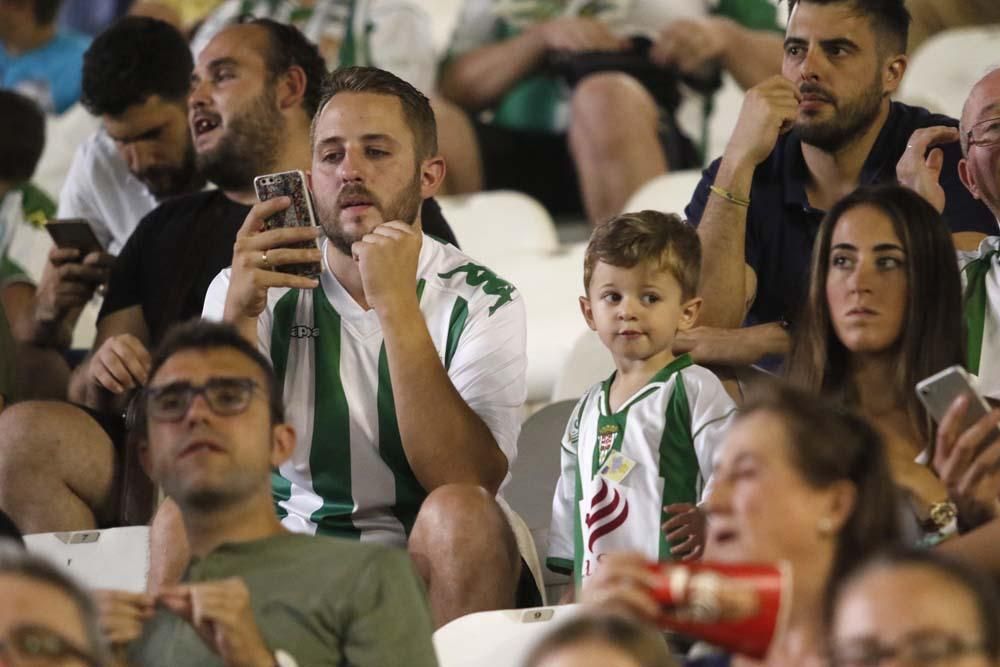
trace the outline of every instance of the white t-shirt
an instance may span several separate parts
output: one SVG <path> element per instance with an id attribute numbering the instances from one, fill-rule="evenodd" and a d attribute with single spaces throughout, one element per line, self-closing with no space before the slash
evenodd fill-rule
<path id="1" fill-rule="evenodd" d="M 400 440 L 380 323 L 374 310 L 364 311 L 335 278 L 325 262 L 320 286 L 314 290 L 270 289 L 267 307 L 258 320 L 258 342 L 263 353 L 271 359 L 283 391 L 287 421 L 295 427 L 298 440 L 294 455 L 272 477 L 274 496 L 284 527 L 296 532 L 333 535 L 404 546 L 425 493 L 409 467 Z M 455 248 L 424 235 L 417 272 L 420 305 L 432 339 L 452 383 L 465 402 L 486 424 L 511 466 L 515 460 L 521 406 L 526 396 L 525 308 L 517 290 Z M 203 315 L 210 319 L 221 319 L 232 269 L 223 269 L 207 290 Z M 441 442 L 440 447 L 462 447 L 460 442 Z"/>
<path id="2" fill-rule="evenodd" d="M 968 279 L 967 267 L 975 260 L 979 260 L 989 253 L 995 253 L 990 259 L 990 268 L 985 277 L 986 298 L 984 311 L 975 315 L 973 319 L 983 318 L 982 341 L 978 373 L 980 392 L 984 395 L 1000 399 L 1000 236 L 990 236 L 982 240 L 976 252 L 958 251 L 959 265 L 961 272 L 963 295 L 967 287 Z M 969 309 L 970 305 L 966 302 L 965 309 Z"/>
<path id="3" fill-rule="evenodd" d="M 99 129 L 78 147 L 59 196 L 57 216 L 61 218 L 83 218 L 89 222 L 100 242 L 110 254 L 117 255 L 142 218 L 157 206 L 158 202 L 143 183 L 130 172 L 125 162 L 117 152 L 114 142 L 103 129 Z"/>
<path id="4" fill-rule="evenodd" d="M 669 546 L 660 526 L 668 518 L 662 507 L 675 503 L 697 503 L 710 483 L 714 454 L 737 408 L 717 377 L 705 368 L 693 364 L 689 355 L 682 355 L 666 366 L 613 413 L 609 406 L 610 378 L 591 387 L 576 406 L 563 436 L 561 459 L 562 473 L 555 491 L 547 563 L 551 569 L 564 572 L 572 569 L 578 585 L 593 574 L 600 554 L 621 551 L 638 551 L 653 560 L 670 560 Z"/>

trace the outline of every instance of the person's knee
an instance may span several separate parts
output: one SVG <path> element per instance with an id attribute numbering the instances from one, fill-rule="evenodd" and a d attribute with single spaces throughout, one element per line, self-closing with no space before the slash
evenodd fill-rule
<path id="1" fill-rule="evenodd" d="M 581 131 L 600 136 L 622 133 L 627 134 L 636 132 L 635 123 L 647 123 L 654 128 L 658 120 L 658 110 L 654 99 L 638 80 L 626 74 L 617 72 L 592 74 L 578 83 L 571 98 L 570 134 Z M 631 122 L 627 124 L 616 121 L 625 117 Z"/>
<path id="2" fill-rule="evenodd" d="M 0 413 L 0 493 L 10 486 L 2 482 L 20 476 L 46 462 L 52 463 L 54 452 L 45 438 L 41 437 L 52 417 L 51 410 L 52 403 L 37 401 L 30 401 L 12 405 Z"/>
<path id="3" fill-rule="evenodd" d="M 423 501 L 411 538 L 414 548 L 425 551 L 460 553 L 479 548 L 502 551 L 501 545 L 509 546 L 513 541 L 513 535 L 505 516 L 494 497 L 480 486 L 455 484 L 438 487 Z"/>

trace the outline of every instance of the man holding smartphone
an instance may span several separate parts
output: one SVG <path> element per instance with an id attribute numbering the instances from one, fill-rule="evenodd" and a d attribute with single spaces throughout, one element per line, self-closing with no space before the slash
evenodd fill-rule
<path id="1" fill-rule="evenodd" d="M 530 594 L 530 575 L 519 559 L 513 533 L 495 497 L 516 454 L 520 407 L 526 394 L 525 317 L 523 303 L 514 287 L 454 248 L 423 234 L 421 203 L 436 192 L 445 176 L 445 161 L 438 155 L 435 120 L 426 97 L 392 74 L 371 67 L 341 68 L 328 75 L 312 132 L 313 148 L 310 181 L 323 239 L 322 251 L 288 249 L 291 242 L 317 238 L 317 229 L 264 230 L 264 219 L 290 206 L 286 197 L 255 205 L 237 236 L 232 268 L 222 271 L 207 291 L 204 315 L 229 321 L 271 357 L 299 438 L 291 461 L 277 469 L 272 490 L 285 527 L 292 531 L 340 536 L 407 547 L 428 588 L 433 616 L 437 626 L 470 612 L 516 606 L 518 592 Z M 321 260 L 324 268 L 318 280 L 279 272 L 282 265 Z"/>

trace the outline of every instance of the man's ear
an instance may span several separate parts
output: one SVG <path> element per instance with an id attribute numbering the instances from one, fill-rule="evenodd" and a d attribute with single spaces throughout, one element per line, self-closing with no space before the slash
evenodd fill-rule
<path id="1" fill-rule="evenodd" d="M 698 317 L 703 301 L 702 297 L 694 297 L 681 304 L 681 314 L 678 323 L 678 329 L 681 331 L 688 331 L 696 325 Z"/>
<path id="2" fill-rule="evenodd" d="M 963 157 L 958 164 L 958 171 L 960 179 L 963 184 L 975 199 L 980 199 L 980 192 L 973 173 L 969 166 L 967 158 Z"/>
<path id="3" fill-rule="evenodd" d="M 294 428 L 289 424 L 283 423 L 279 423 L 272 426 L 272 442 L 270 462 L 273 468 L 277 468 L 290 458 L 295 448 L 296 440 L 296 436 Z"/>
<path id="4" fill-rule="evenodd" d="M 277 91 L 277 99 L 279 108 L 283 110 L 293 108 L 300 106 L 305 95 L 307 84 L 307 77 L 303 69 L 297 65 L 292 65 L 282 76 L 279 80 Z"/>
<path id="5" fill-rule="evenodd" d="M 421 196 L 425 199 L 432 197 L 438 192 L 445 178 L 447 169 L 445 161 L 442 156 L 438 155 L 421 161 Z"/>
<path id="6" fill-rule="evenodd" d="M 908 65 L 908 57 L 904 54 L 899 54 L 888 58 L 884 66 L 883 83 L 883 89 L 886 94 L 891 94 L 895 92 L 900 85 Z"/>
<path id="7" fill-rule="evenodd" d="M 582 314 L 589 328 L 594 331 L 598 331 L 594 319 L 590 299 L 586 296 L 579 297 L 579 302 Z"/>

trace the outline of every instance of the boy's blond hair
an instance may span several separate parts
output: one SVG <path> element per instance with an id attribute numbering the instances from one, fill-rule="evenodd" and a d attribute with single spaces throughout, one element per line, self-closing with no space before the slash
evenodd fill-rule
<path id="1" fill-rule="evenodd" d="M 656 262 L 661 270 L 667 270 L 680 284 L 683 302 L 693 297 L 697 294 L 701 260 L 701 250 L 700 241 L 694 228 L 685 223 L 678 215 L 649 210 L 619 215 L 594 230 L 587 247 L 584 260 L 584 288 L 588 291 L 594 268 L 598 261 L 621 268 L 631 268 L 642 262 Z"/>

